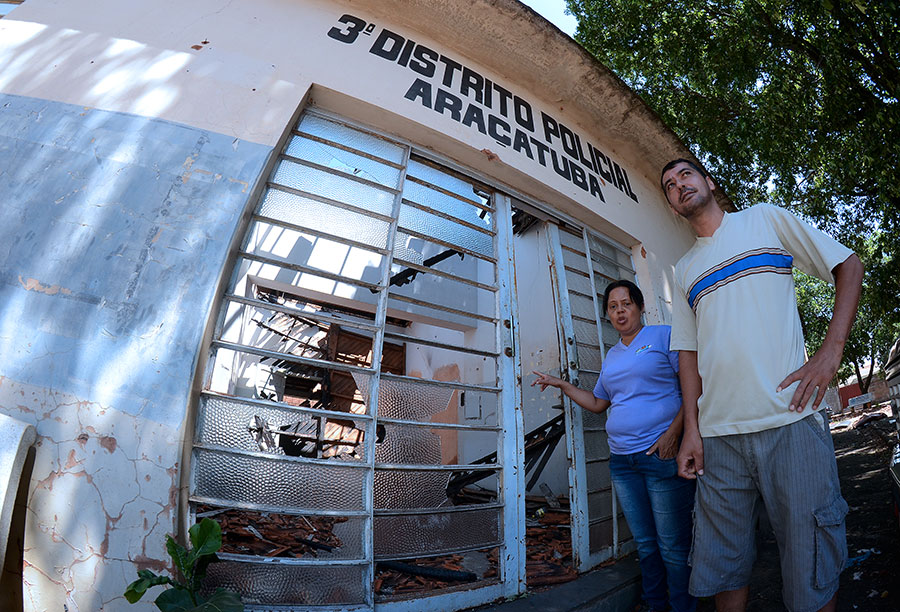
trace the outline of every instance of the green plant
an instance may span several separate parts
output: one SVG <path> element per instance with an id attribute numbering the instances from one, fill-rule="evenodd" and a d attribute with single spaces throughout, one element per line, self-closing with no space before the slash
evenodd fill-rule
<path id="1" fill-rule="evenodd" d="M 185 581 L 180 582 L 169 577 L 157 575 L 149 570 L 138 570 L 139 578 L 128 586 L 124 594 L 125 598 L 131 603 L 137 603 L 149 588 L 159 585 L 169 585 L 173 588 L 163 591 L 154 602 L 161 612 L 243 612 L 244 608 L 239 595 L 219 588 L 207 599 L 200 594 L 200 588 L 209 563 L 219 560 L 216 553 L 222 545 L 221 528 L 217 522 L 205 517 L 201 522 L 194 525 L 189 529 L 189 537 L 192 548 L 188 550 L 176 542 L 171 536 L 167 535 L 166 548 L 173 561 L 178 573 Z"/>

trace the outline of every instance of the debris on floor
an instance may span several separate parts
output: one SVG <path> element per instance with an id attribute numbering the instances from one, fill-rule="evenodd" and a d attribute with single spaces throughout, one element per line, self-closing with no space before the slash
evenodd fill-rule
<path id="1" fill-rule="evenodd" d="M 553 508 L 545 496 L 526 496 L 526 542 L 526 582 L 529 589 L 537 587 L 563 583 L 573 580 L 578 576 L 573 566 L 569 502 L 565 495 L 556 498 L 558 508 Z"/>
<path id="2" fill-rule="evenodd" d="M 221 552 L 272 557 L 302 557 L 307 555 L 316 556 L 321 552 L 330 552 L 340 547 L 343 543 L 333 532 L 335 524 L 347 521 L 345 517 L 288 515 L 239 509 L 226 509 L 203 505 L 197 505 L 197 518 L 211 517 L 221 525 L 223 543 Z"/>

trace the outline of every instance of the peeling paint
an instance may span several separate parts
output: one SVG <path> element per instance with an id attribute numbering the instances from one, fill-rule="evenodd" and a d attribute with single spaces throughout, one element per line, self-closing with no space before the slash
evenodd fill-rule
<path id="1" fill-rule="evenodd" d="M 23 279 L 21 275 L 18 275 L 18 280 L 22 287 L 27 291 L 34 291 L 50 295 L 54 295 L 58 294 L 69 295 L 73 293 L 70 289 L 56 285 L 49 285 L 43 284 L 36 279 L 32 278 Z"/>

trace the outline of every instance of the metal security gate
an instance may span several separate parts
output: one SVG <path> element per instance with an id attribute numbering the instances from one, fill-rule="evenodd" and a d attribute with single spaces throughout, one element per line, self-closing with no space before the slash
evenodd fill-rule
<path id="1" fill-rule="evenodd" d="M 592 390 L 596 384 L 606 351 L 620 339 L 602 309 L 602 297 L 608 283 L 621 279 L 635 280 L 630 254 L 626 249 L 591 231 L 568 224 L 548 224 L 549 261 L 556 294 L 561 375 L 584 389 Z M 582 409 L 564 396 L 567 449 L 570 461 L 569 478 L 573 548 L 573 557 L 577 571 L 586 571 L 608 558 L 629 552 L 634 545 L 623 516 L 618 509 L 609 474 L 609 449 L 605 430 L 606 414 L 597 415 Z"/>
<path id="2" fill-rule="evenodd" d="M 510 217 L 508 197 L 415 151 L 408 145 L 320 113 L 305 112 L 294 128 L 252 216 L 219 310 L 196 416 L 189 491 L 190 522 L 209 515 L 224 527 L 222 562 L 209 567 L 209 584 L 239 591 L 250 609 L 422 609 L 424 596 L 430 609 L 459 609 L 522 591 L 522 526 L 519 517 L 522 455 L 510 272 Z"/>

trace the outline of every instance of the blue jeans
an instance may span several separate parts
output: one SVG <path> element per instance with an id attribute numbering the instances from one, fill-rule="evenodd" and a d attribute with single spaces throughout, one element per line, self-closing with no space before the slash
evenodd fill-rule
<path id="1" fill-rule="evenodd" d="M 618 500 L 637 545 L 642 576 L 643 599 L 655 610 L 668 610 L 670 605 L 673 612 L 694 612 L 697 600 L 688 591 L 690 568 L 687 561 L 691 545 L 695 482 L 677 477 L 676 459 L 662 460 L 655 454 L 649 455 L 640 452 L 626 455 L 610 454 L 610 472 Z"/>

